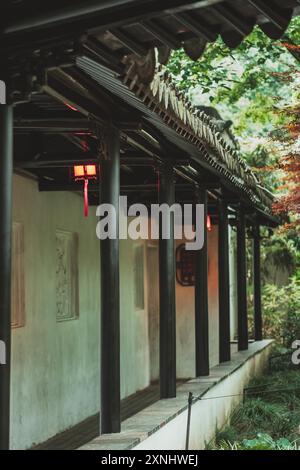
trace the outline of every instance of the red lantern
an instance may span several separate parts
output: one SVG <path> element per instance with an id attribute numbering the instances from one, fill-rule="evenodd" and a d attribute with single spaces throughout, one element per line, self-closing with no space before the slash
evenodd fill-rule
<path id="1" fill-rule="evenodd" d="M 84 181 L 84 214 L 86 218 L 88 215 L 88 184 L 90 179 L 97 179 L 97 169 L 96 165 L 92 164 L 89 164 L 85 165 L 78 165 L 74 166 L 73 170 L 74 172 L 74 180 L 77 181 Z"/>
<path id="2" fill-rule="evenodd" d="M 207 215 L 207 221 L 206 226 L 208 231 L 211 231 L 212 229 L 211 219 L 210 215 Z"/>

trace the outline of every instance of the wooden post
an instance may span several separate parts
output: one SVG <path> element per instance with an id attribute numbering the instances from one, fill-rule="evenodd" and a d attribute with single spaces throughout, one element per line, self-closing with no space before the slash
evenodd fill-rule
<path id="1" fill-rule="evenodd" d="M 11 105 L 0 105 L 0 208 L 0 337 L 2 348 L 5 352 L 5 364 L 0 364 L 0 450 L 8 450 L 10 441 L 10 377 L 11 355 L 11 246 L 12 224 L 12 189 L 13 167 L 13 109 Z"/>
<path id="2" fill-rule="evenodd" d="M 259 341 L 263 339 L 262 332 L 262 321 L 261 298 L 261 281 L 260 244 L 260 225 L 256 222 L 254 227 L 253 240 L 253 275 L 254 297 L 254 318 L 255 336 L 255 340 Z"/>
<path id="3" fill-rule="evenodd" d="M 227 204 L 224 200 L 220 200 L 219 205 L 219 223 L 218 246 L 218 256 L 219 278 L 219 359 L 221 363 L 223 362 L 230 361 L 231 354 L 230 337 L 230 297 L 229 274 L 229 257 L 228 234 L 228 209 Z"/>
<path id="4" fill-rule="evenodd" d="M 171 213 L 170 222 L 170 237 L 164 240 L 161 235 L 162 221 L 162 217 L 160 217 L 159 263 L 159 287 L 160 309 L 160 394 L 161 398 L 172 398 L 176 396 L 176 311 L 175 288 L 175 255 L 174 232 L 174 214 Z M 175 189 L 173 167 L 169 160 L 162 166 L 160 177 L 160 188 L 159 195 L 160 203 L 166 203 L 170 208 L 175 202 Z"/>
<path id="5" fill-rule="evenodd" d="M 197 251 L 195 257 L 196 268 L 195 285 L 195 344 L 196 376 L 205 376 L 209 375 L 209 323 L 208 300 L 208 246 L 206 222 L 207 218 L 207 190 L 199 187 L 196 194 L 197 198 L 197 203 L 204 205 L 204 244 L 202 249 Z"/>
<path id="6" fill-rule="evenodd" d="M 121 429 L 120 406 L 120 309 L 119 286 L 119 213 L 120 178 L 120 138 L 119 131 L 114 125 L 110 125 L 107 130 L 107 153 L 106 158 L 102 158 L 101 165 L 100 203 L 114 206 L 116 213 L 116 228 L 117 238 L 101 240 L 101 362 L 101 432 L 106 434 L 109 433 L 118 433 Z"/>
<path id="7" fill-rule="evenodd" d="M 237 282 L 238 304 L 238 350 L 244 350 L 248 349 L 248 331 L 247 308 L 247 291 L 246 268 L 246 241 L 245 218 L 243 208 L 240 208 L 237 215 Z"/>

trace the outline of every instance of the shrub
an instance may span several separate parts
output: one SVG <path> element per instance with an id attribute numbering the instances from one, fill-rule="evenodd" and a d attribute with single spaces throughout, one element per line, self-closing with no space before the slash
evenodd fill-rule
<path id="1" fill-rule="evenodd" d="M 277 344 L 289 347 L 295 339 L 300 339 L 300 279 L 295 276 L 290 279 L 289 285 L 281 287 L 269 284 L 263 285 L 262 296 L 263 318 L 263 332 L 265 337 L 275 339 Z M 253 330 L 253 316 L 250 314 L 249 319 L 250 331 Z"/>
<path id="2" fill-rule="evenodd" d="M 220 443 L 219 450 L 274 450 L 299 450 L 297 444 L 294 442 L 292 442 L 285 438 L 282 438 L 275 440 L 269 435 L 265 433 L 258 433 L 254 439 L 245 439 L 241 442 L 237 441 L 233 442 L 227 441 L 223 441 Z"/>
<path id="3" fill-rule="evenodd" d="M 293 450 L 299 448 L 300 440 L 299 436 L 300 412 L 300 373 L 294 369 L 282 372 L 268 373 L 261 377 L 253 379 L 247 392 L 251 392 L 251 387 L 253 387 L 253 393 L 257 393 L 261 396 L 246 396 L 246 401 L 235 409 L 230 418 L 230 425 L 226 426 L 223 430 L 219 430 L 216 434 L 215 440 L 210 444 L 209 449 L 234 450 Z"/>

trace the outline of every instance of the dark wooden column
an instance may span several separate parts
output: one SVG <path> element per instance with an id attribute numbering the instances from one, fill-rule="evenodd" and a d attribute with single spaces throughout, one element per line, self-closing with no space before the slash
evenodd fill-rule
<path id="1" fill-rule="evenodd" d="M 195 261 L 196 265 L 195 270 L 195 341 L 196 376 L 205 376 L 209 375 L 209 324 L 208 301 L 208 246 L 206 222 L 207 218 L 207 190 L 202 188 L 197 188 L 196 192 L 197 204 L 204 204 L 204 244 L 202 249 L 197 251 L 195 257 Z"/>
<path id="2" fill-rule="evenodd" d="M 247 291 L 246 268 L 246 239 L 245 216 L 243 208 L 239 208 L 237 215 L 237 284 L 238 306 L 238 350 L 244 350 L 248 349 L 248 331 L 247 308 Z"/>
<path id="3" fill-rule="evenodd" d="M 115 433 L 120 432 L 121 427 L 120 412 L 120 309 L 119 286 L 119 240 L 117 234 L 117 239 L 109 239 L 101 240 L 101 433 Z M 116 233 L 118 234 L 119 197 L 120 193 L 120 140 L 119 131 L 113 124 L 106 130 L 107 148 L 107 155 L 102 159 L 101 164 L 100 199 L 101 204 L 107 203 L 114 206 L 117 215 L 116 222 Z"/>
<path id="4" fill-rule="evenodd" d="M 6 364 L 0 364 L 0 450 L 9 450 L 10 418 L 10 373 L 11 351 L 11 243 L 12 221 L 12 186 L 13 164 L 13 110 L 12 106 L 6 105 L 0 105 L 0 340 L 4 342 L 6 353 Z"/>
<path id="5" fill-rule="evenodd" d="M 258 223 L 256 223 L 253 229 L 253 275 L 254 297 L 254 316 L 255 338 L 256 341 L 262 340 L 262 321 L 261 298 L 261 280 L 260 245 L 260 227 Z"/>
<path id="6" fill-rule="evenodd" d="M 223 200 L 219 200 L 219 223 L 218 246 L 218 256 L 219 278 L 219 358 L 220 362 L 224 362 L 229 361 L 231 356 L 230 343 L 230 296 L 229 273 L 229 257 L 228 234 L 228 210 L 227 203 Z"/>
<path id="7" fill-rule="evenodd" d="M 175 289 L 175 255 L 174 232 L 174 215 L 171 213 L 170 222 L 170 238 L 166 239 L 162 239 L 160 232 L 159 249 L 159 287 L 160 309 L 160 394 L 161 398 L 171 398 L 176 396 L 176 312 Z M 165 203 L 171 206 L 175 203 L 175 189 L 173 167 L 169 160 L 161 167 L 159 199 L 161 204 Z M 160 216 L 160 230 L 162 226 L 162 219 Z"/>

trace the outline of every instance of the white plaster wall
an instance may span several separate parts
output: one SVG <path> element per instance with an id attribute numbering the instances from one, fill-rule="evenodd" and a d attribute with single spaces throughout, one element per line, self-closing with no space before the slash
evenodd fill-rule
<path id="1" fill-rule="evenodd" d="M 14 196 L 13 221 L 24 223 L 25 253 L 25 326 L 13 330 L 12 338 L 11 429 L 11 445 L 13 449 L 27 448 L 34 444 L 42 441 L 96 413 L 99 408 L 100 395 L 99 386 L 99 320 L 100 314 L 99 243 L 95 234 L 95 225 L 94 209 L 90 208 L 90 215 L 88 219 L 83 218 L 83 201 L 78 195 L 70 193 L 38 193 L 37 182 L 20 176 L 14 176 Z M 56 263 L 55 228 L 77 232 L 79 236 L 79 319 L 61 322 L 56 322 L 56 304 L 55 283 Z"/>
<path id="2" fill-rule="evenodd" d="M 96 413 L 100 405 L 99 369 L 100 365 L 99 323 L 100 313 L 100 245 L 95 232 L 96 225 L 95 208 L 90 207 L 90 214 L 87 219 L 83 217 L 83 200 L 79 195 L 67 192 L 57 193 L 39 192 L 36 181 L 20 175 L 14 175 L 14 199 L 13 220 L 24 224 L 25 248 L 25 282 L 26 322 L 24 327 L 13 330 L 11 426 L 11 438 L 12 448 L 26 448 L 44 441 Z M 147 257 L 146 242 L 123 240 L 120 244 L 121 326 L 121 394 L 122 398 L 148 386 L 150 381 L 149 325 L 147 295 L 153 295 L 147 281 Z M 56 306 L 55 283 L 56 259 L 55 232 L 57 228 L 77 232 L 79 236 L 79 319 L 62 322 L 56 322 Z M 195 350 L 194 288 L 185 288 L 176 283 L 177 319 L 177 378 L 194 377 Z M 210 365 L 218 364 L 218 228 L 214 226 L 208 237 L 209 265 L 209 319 L 210 341 Z M 142 311 L 134 308 L 134 294 L 133 250 L 135 243 L 142 243 L 145 250 L 145 307 Z"/>
<path id="3" fill-rule="evenodd" d="M 177 376 L 179 378 L 190 378 L 195 376 L 195 302 L 194 293 L 195 291 L 194 286 L 183 286 L 176 281 L 176 354 Z M 185 241 L 177 240 L 175 245 L 178 246 Z"/>
<path id="4" fill-rule="evenodd" d="M 177 349 L 177 378 L 190 378 L 195 376 L 195 308 L 194 287 L 184 287 L 176 281 L 176 325 L 177 341 L 176 345 Z M 208 232 L 208 285 L 209 307 L 209 347 L 210 365 L 211 367 L 219 363 L 219 321 L 218 298 L 218 227 L 213 224 L 212 230 Z M 180 245 L 183 241 L 177 241 L 176 246 Z"/>
<path id="5" fill-rule="evenodd" d="M 208 259 L 209 263 L 208 268 L 208 284 L 209 306 L 209 350 L 210 368 L 219 363 L 219 313 L 218 268 L 218 226 L 212 224 L 212 230 L 208 234 Z"/>
<path id="6" fill-rule="evenodd" d="M 121 336 L 120 340 L 121 346 L 121 399 L 147 387 L 150 383 L 149 335 L 148 330 L 147 286 L 146 278 L 144 280 L 144 291 L 145 295 L 144 302 L 145 307 L 143 310 L 135 308 L 134 301 L 134 281 L 133 268 L 134 264 L 133 251 L 135 244 L 142 244 L 144 248 L 144 268 L 146 273 L 147 263 L 146 241 L 121 240 L 120 245 L 120 292 L 121 302 L 120 306 L 121 324 Z"/>
<path id="7" fill-rule="evenodd" d="M 100 406 L 100 339 L 99 330 L 100 308 L 100 264 L 99 241 L 96 236 L 96 225 L 95 208 L 91 207 L 88 219 L 83 217 L 83 199 L 79 195 L 67 192 L 57 193 L 39 192 L 36 181 L 15 174 L 14 179 L 14 197 L 13 220 L 24 224 L 25 250 L 25 284 L 26 322 L 24 327 L 14 329 L 12 337 L 11 432 L 11 446 L 15 449 L 23 449 L 44 441 L 64 430 L 97 413 Z M 133 252 L 134 242 L 125 240 L 120 243 L 121 321 L 121 393 L 124 397 L 147 386 L 149 381 L 148 316 L 146 310 L 134 310 L 134 294 Z M 55 291 L 56 257 L 55 232 L 57 228 L 79 233 L 79 319 L 60 322 L 56 322 L 56 296 Z M 147 293 L 145 289 L 145 303 Z"/>
<path id="8" fill-rule="evenodd" d="M 155 382 L 159 381 L 159 254 L 158 243 L 154 241 L 149 241 L 147 248 L 147 272 L 146 276 L 147 280 L 147 291 L 148 319 L 149 341 L 150 381 Z"/>
<path id="9" fill-rule="evenodd" d="M 197 401 L 192 407 L 190 431 L 189 450 L 199 450 L 204 449 L 206 444 L 214 437 L 217 428 L 222 428 L 228 420 L 233 410 L 242 399 L 242 396 L 234 396 L 228 397 L 228 395 L 242 395 L 244 388 L 252 377 L 261 374 L 267 362 L 271 349 L 271 344 L 260 353 L 250 358 L 245 364 L 215 386 L 204 395 L 202 400 Z M 134 450 L 184 450 L 185 446 L 187 419 L 187 410 L 169 422 L 135 447 Z"/>

